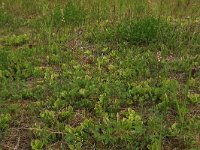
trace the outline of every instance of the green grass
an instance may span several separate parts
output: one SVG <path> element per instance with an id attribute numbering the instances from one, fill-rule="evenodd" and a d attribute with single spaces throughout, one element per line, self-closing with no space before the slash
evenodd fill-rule
<path id="1" fill-rule="evenodd" d="M 137 0 L 133 1 L 125 0 L 106 1 L 102 0 L 48 0 L 37 1 L 23 0 L 0 0 L 0 149 L 31 149 L 35 150 L 52 149 L 69 149 L 73 150 L 86 149 L 106 149 L 110 150 L 123 149 L 147 149 L 151 150 L 172 149 L 190 149 L 195 150 L 200 148 L 200 119 L 199 115 L 200 103 L 200 56 L 199 1 L 181 0 Z"/>

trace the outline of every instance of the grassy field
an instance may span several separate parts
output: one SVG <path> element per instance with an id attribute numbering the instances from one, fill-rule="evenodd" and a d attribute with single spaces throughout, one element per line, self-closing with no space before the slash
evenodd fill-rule
<path id="1" fill-rule="evenodd" d="M 71 0 L 0 0 L 0 150 L 68 150 L 147 150 L 200 150 L 200 15 L 200 0 Z"/>

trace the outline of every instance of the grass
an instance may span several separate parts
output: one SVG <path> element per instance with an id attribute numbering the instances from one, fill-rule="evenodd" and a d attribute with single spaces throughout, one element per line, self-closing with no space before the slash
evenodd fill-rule
<path id="1" fill-rule="evenodd" d="M 199 2 L 187 0 L 137 0 L 133 1 L 125 0 L 106 1 L 102 0 L 55 0 L 32 1 L 28 0 L 0 0 L 0 149 L 31 149 L 35 150 L 52 149 L 130 149 L 147 149 L 152 150 L 167 149 L 188 149 L 195 150 L 200 148 L 200 120 L 199 116 L 200 102 L 200 57 Z"/>

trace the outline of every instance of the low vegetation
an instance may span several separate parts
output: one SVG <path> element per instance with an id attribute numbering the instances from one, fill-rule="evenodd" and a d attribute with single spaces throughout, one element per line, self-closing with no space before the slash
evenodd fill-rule
<path id="1" fill-rule="evenodd" d="M 0 150 L 16 149 L 25 150 L 31 149 L 36 150 L 61 150 L 102 149 L 115 150 L 119 149 L 136 150 L 142 149 L 157 150 L 185 149 L 196 150 L 200 149 L 200 27 L 200 20 L 199 1 L 181 0 L 117 0 L 113 1 L 95 0 L 40 0 L 0 0 Z"/>

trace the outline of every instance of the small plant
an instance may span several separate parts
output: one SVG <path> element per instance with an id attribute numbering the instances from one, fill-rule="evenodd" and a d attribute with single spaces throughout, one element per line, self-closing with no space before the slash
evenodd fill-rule
<path id="1" fill-rule="evenodd" d="M 31 63 L 28 59 L 30 59 L 30 57 L 23 53 L 25 51 L 12 52 L 4 50 L 5 51 L 0 51 L 0 60 L 1 64 L 0 65 L 0 69 L 2 73 L 3 76 L 7 78 L 11 78 L 15 79 L 20 78 L 27 78 L 31 76 L 33 72 L 33 67 Z"/>
<path id="2" fill-rule="evenodd" d="M 166 22 L 162 20 L 151 17 L 147 17 L 143 19 L 134 19 L 129 21 L 125 21 L 120 24 L 118 28 L 118 34 L 122 41 L 125 41 L 131 44 L 138 45 L 147 45 L 151 43 L 160 42 L 166 42 L 166 39 L 173 38 L 172 36 L 173 32 L 174 32 L 172 27 Z"/>
<path id="3" fill-rule="evenodd" d="M 86 35 L 85 37 L 89 43 L 115 43 L 119 42 L 115 39 L 119 39 L 116 36 L 116 26 L 113 26 L 113 24 L 109 22 L 108 18 L 107 20 L 103 20 L 100 22 L 97 21 L 94 26 L 91 27 L 87 29 Z"/>
<path id="4" fill-rule="evenodd" d="M 199 104 L 200 102 L 200 94 L 188 94 L 188 98 L 189 102 L 196 104 Z"/>
<path id="5" fill-rule="evenodd" d="M 11 22 L 12 18 L 10 14 L 8 13 L 4 7 L 5 7 L 5 3 L 2 2 L 2 4 L 0 4 L 0 27 L 2 27 L 8 23 Z"/>
<path id="6" fill-rule="evenodd" d="M 68 106 L 67 108 L 62 110 L 62 111 L 59 112 L 58 116 L 58 120 L 61 122 L 68 122 L 73 116 L 74 115 L 73 108 L 72 106 Z"/>
<path id="7" fill-rule="evenodd" d="M 29 38 L 27 34 L 22 34 L 24 35 L 20 35 L 16 36 L 18 35 L 13 35 L 9 37 L 6 37 L 4 40 L 3 38 L 3 42 L 7 45 L 12 46 L 19 46 L 24 44 L 29 41 Z"/>
<path id="8" fill-rule="evenodd" d="M 7 113 L 4 114 L 4 113 L 0 115 L 0 140 L 1 138 L 3 135 L 3 134 L 8 127 L 11 120 L 11 115 Z"/>
<path id="9" fill-rule="evenodd" d="M 43 150 L 44 146 L 43 142 L 37 139 L 38 140 L 33 140 L 31 143 L 31 148 L 34 150 Z"/>
<path id="10" fill-rule="evenodd" d="M 53 122 L 55 122 L 55 112 L 53 111 L 45 110 L 45 111 L 40 113 L 40 116 L 43 121 L 49 126 L 53 125 Z"/>
<path id="11" fill-rule="evenodd" d="M 173 123 L 175 124 L 171 124 L 173 125 L 169 128 L 169 132 L 171 136 L 178 136 L 176 135 L 180 134 L 180 129 L 178 128 L 180 128 L 177 123 Z"/>
<path id="12" fill-rule="evenodd" d="M 0 125 L 0 129 L 1 131 L 5 130 L 8 126 L 11 119 L 11 118 L 10 114 L 1 114 Z"/>
<path id="13" fill-rule="evenodd" d="M 124 113 L 125 116 L 120 119 L 118 115 L 116 120 L 106 114 L 103 115 L 103 123 L 99 125 L 96 125 L 96 128 L 102 129 L 101 133 L 95 133 L 95 131 L 92 132 L 94 132 L 94 136 L 97 140 L 98 141 L 102 141 L 106 146 L 111 147 L 112 143 L 113 144 L 117 145 L 120 144 L 124 145 L 127 149 L 132 148 L 137 148 L 137 144 L 138 144 L 136 139 L 142 136 L 144 130 L 143 129 L 143 122 L 141 117 L 133 110 L 129 108 L 127 112 Z"/>
<path id="14" fill-rule="evenodd" d="M 53 13 L 52 18 L 55 25 L 58 26 L 63 24 L 72 25 L 82 25 L 80 24 L 84 23 L 85 17 L 85 11 L 79 6 L 71 1 L 67 3 L 64 7 L 65 8 L 59 7 L 61 6 L 56 6 Z"/>

